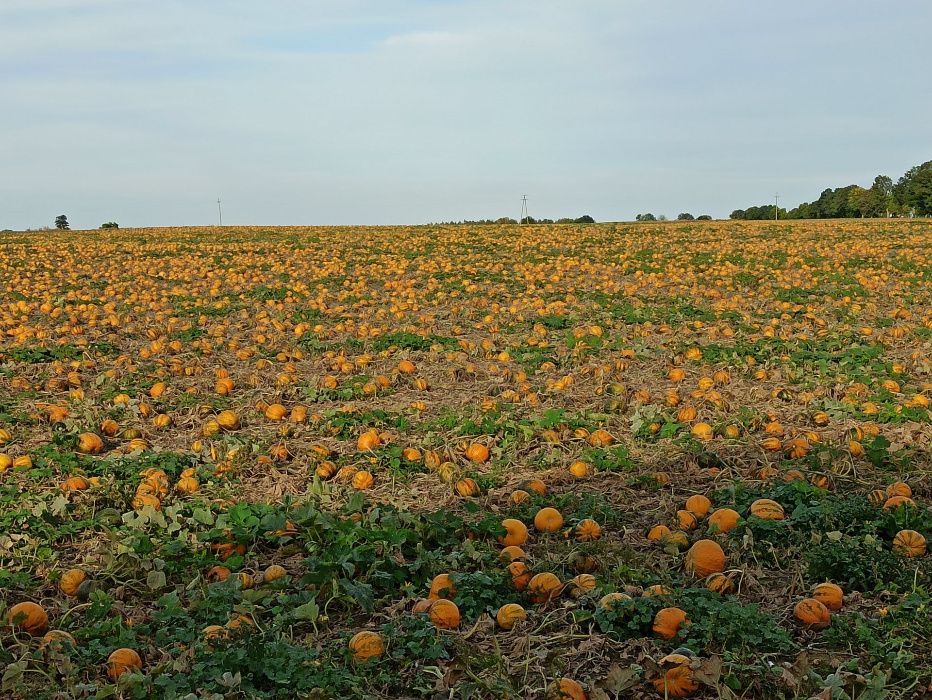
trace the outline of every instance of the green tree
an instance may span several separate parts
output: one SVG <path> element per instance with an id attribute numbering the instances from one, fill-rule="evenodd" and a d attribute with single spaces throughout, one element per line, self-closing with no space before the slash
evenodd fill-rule
<path id="1" fill-rule="evenodd" d="M 114 222 L 105 222 L 107 223 L 103 223 L 100 227 L 102 229 L 118 229 L 119 227 L 118 223 Z"/>
<path id="2" fill-rule="evenodd" d="M 677 217 L 677 221 L 688 221 L 695 220 L 695 217 L 690 213 L 680 213 Z"/>
<path id="3" fill-rule="evenodd" d="M 932 161 L 928 161 L 911 169 L 901 177 L 894 189 L 894 195 L 905 211 L 920 216 L 927 216 L 932 215 Z"/>
<path id="4" fill-rule="evenodd" d="M 649 212 L 642 214 L 638 214 L 636 217 L 636 221 L 650 222 L 657 221 L 656 216 Z"/>
<path id="5" fill-rule="evenodd" d="M 56 217 L 55 222 L 55 227 L 60 230 L 71 230 L 66 215 L 63 214 Z"/>

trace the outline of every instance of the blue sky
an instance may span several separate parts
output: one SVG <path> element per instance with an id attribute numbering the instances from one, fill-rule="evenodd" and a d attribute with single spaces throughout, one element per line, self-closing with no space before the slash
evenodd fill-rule
<path id="1" fill-rule="evenodd" d="M 927 75 L 932 63 L 932 3 L 922 0 L 895 1 L 761 0 L 333 0 L 0 0 L 0 228 L 42 227 L 65 212 L 75 228 L 94 228 L 113 219 L 123 226 L 215 224 L 217 198 L 223 197 L 225 224 L 410 224 L 519 214 L 524 192 L 534 217 L 593 215 L 598 220 L 627 220 L 646 210 L 673 217 L 681 211 L 725 217 L 732 209 L 765 202 L 778 190 L 784 205 L 817 198 L 823 186 L 868 185 L 877 173 L 894 176 L 932 157 L 932 96 Z"/>

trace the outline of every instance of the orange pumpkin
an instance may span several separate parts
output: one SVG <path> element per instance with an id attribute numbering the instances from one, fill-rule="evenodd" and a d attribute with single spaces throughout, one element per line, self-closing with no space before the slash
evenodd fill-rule
<path id="1" fill-rule="evenodd" d="M 142 669 L 142 661 L 139 655 L 135 650 L 127 648 L 121 648 L 112 652 L 108 658 L 107 663 L 107 674 L 114 681 L 126 672 L 128 672 Z"/>
<path id="2" fill-rule="evenodd" d="M 797 620 L 810 629 L 819 630 L 829 626 L 831 617 L 829 609 L 821 602 L 813 598 L 806 598 L 799 602 L 794 609 L 794 614 Z"/>
<path id="3" fill-rule="evenodd" d="M 778 503 L 770 499 L 757 499 L 751 504 L 750 513 L 755 517 L 766 520 L 783 520 L 785 517 L 784 508 Z"/>
<path id="4" fill-rule="evenodd" d="M 831 611 L 836 611 L 840 610 L 843 604 L 844 593 L 842 588 L 835 583 L 825 582 L 817 585 L 813 591 L 812 598 L 821 602 Z"/>
<path id="5" fill-rule="evenodd" d="M 490 451 L 486 446 L 480 443 L 471 443 L 466 450 L 466 458 L 470 461 L 476 463 L 484 463 L 488 461 L 490 457 Z"/>
<path id="6" fill-rule="evenodd" d="M 586 700 L 587 696 L 582 686 L 576 681 L 572 679 L 564 677 L 556 680 L 548 686 L 546 700 Z"/>
<path id="7" fill-rule="evenodd" d="M 653 541 L 660 542 L 670 533 L 670 529 L 664 525 L 656 525 L 648 532 L 647 537 L 648 541 Z"/>
<path id="8" fill-rule="evenodd" d="M 500 607 L 496 614 L 496 620 L 499 626 L 505 630 L 511 630 L 517 622 L 527 620 L 527 614 L 525 610 L 521 605 L 513 603 L 509 603 Z"/>
<path id="9" fill-rule="evenodd" d="M 439 599 L 431 605 L 429 612 L 430 619 L 435 626 L 441 629 L 456 629 L 460 624 L 460 612 L 457 605 L 451 601 L 444 599 Z"/>
<path id="10" fill-rule="evenodd" d="M 373 429 L 371 429 L 362 433 L 357 440 L 357 450 L 361 452 L 372 450 L 382 444 L 379 432 Z"/>
<path id="11" fill-rule="evenodd" d="M 682 698 L 690 696 L 698 690 L 699 686 L 689 665 L 691 659 L 681 654 L 674 653 L 660 659 L 661 675 L 654 679 L 652 683 L 656 691 L 665 697 L 674 698 Z"/>
<path id="12" fill-rule="evenodd" d="M 915 502 L 910 497 L 901 495 L 895 495 L 888 498 L 883 505 L 883 510 L 890 510 L 902 507 L 911 507 L 915 506 Z"/>
<path id="13" fill-rule="evenodd" d="M 527 586 L 530 598 L 533 602 L 538 604 L 548 602 L 560 596 L 563 587 L 561 582 L 555 574 L 547 572 L 535 574 L 529 581 Z"/>
<path id="14" fill-rule="evenodd" d="M 696 528 L 698 524 L 698 520 L 694 514 L 686 509 L 676 511 L 677 526 L 684 530 L 691 530 Z"/>
<path id="15" fill-rule="evenodd" d="M 81 433 L 78 438 L 78 444 L 77 448 L 79 452 L 86 454 L 98 454 L 102 452 L 104 448 L 104 444 L 101 438 L 97 435 L 93 433 Z"/>
<path id="16" fill-rule="evenodd" d="M 685 504 L 685 509 L 694 515 L 698 518 L 701 518 L 706 516 L 711 508 L 711 501 L 705 496 L 700 494 L 696 494 L 689 497 Z"/>
<path id="17" fill-rule="evenodd" d="M 576 539 L 581 542 L 589 542 L 597 540 L 601 537 L 602 531 L 601 527 L 594 519 L 586 518 L 579 522 L 574 529 Z"/>
<path id="18" fill-rule="evenodd" d="M 49 628 L 49 618 L 43 607 L 35 603 L 26 601 L 13 605 L 7 612 L 8 623 L 13 627 L 33 636 L 43 635 Z"/>
<path id="19" fill-rule="evenodd" d="M 453 580 L 449 574 L 443 573 L 434 577 L 431 584 L 428 599 L 437 599 L 443 597 L 452 597 L 457 592 Z"/>
<path id="20" fill-rule="evenodd" d="M 287 572 L 285 568 L 277 564 L 273 564 L 266 568 L 263 574 L 262 580 L 266 583 L 271 583 L 281 579 L 287 575 Z"/>
<path id="21" fill-rule="evenodd" d="M 740 514 L 735 510 L 728 508 L 719 508 L 710 515 L 708 522 L 710 534 L 719 534 L 729 532 L 737 527 L 740 521 Z"/>
<path id="22" fill-rule="evenodd" d="M 517 590 L 524 590 L 528 585 L 532 577 L 532 574 L 526 564 L 520 561 L 513 561 L 507 568 L 512 580 L 513 584 Z"/>
<path id="23" fill-rule="evenodd" d="M 519 546 L 525 543 L 528 538 L 528 530 L 524 523 L 516 519 L 509 518 L 502 521 L 502 525 L 506 530 L 506 534 L 498 539 L 503 546 L 509 546 L 514 545 Z"/>
<path id="24" fill-rule="evenodd" d="M 925 554 L 927 550 L 927 543 L 925 537 L 917 531 L 905 529 L 900 531 L 895 535 L 892 545 L 894 550 L 903 555 L 909 558 L 921 556 Z"/>
<path id="25" fill-rule="evenodd" d="M 372 631 L 360 631 L 351 638 L 348 645 L 350 651 L 355 662 L 365 662 L 372 658 L 376 658 L 382 655 L 385 650 L 385 644 L 383 638 L 379 633 Z"/>
<path id="26" fill-rule="evenodd" d="M 708 590 L 723 595 L 727 594 L 733 591 L 734 587 L 734 583 L 730 577 L 722 573 L 712 573 L 706 580 L 706 586 Z"/>
<path id="27" fill-rule="evenodd" d="M 456 482 L 455 487 L 456 492 L 462 497 L 474 497 L 480 495 L 480 490 L 478 484 L 471 478 L 465 478 Z"/>
<path id="28" fill-rule="evenodd" d="M 535 528 L 542 532 L 552 533 L 557 531 L 562 527 L 564 520 L 559 511 L 551 507 L 544 507 L 539 510 L 535 516 L 534 521 Z"/>
<path id="29" fill-rule="evenodd" d="M 688 551 L 685 562 L 686 570 L 699 578 L 704 578 L 714 573 L 719 573 L 723 571 L 725 564 L 725 555 L 720 545 L 712 540 L 704 539 L 696 542 Z"/>
<path id="30" fill-rule="evenodd" d="M 668 640 L 673 639 L 678 633 L 682 626 L 689 624 L 689 621 L 686 612 L 679 608 L 675 607 L 670 607 L 659 610 L 656 614 L 653 623 L 652 629 L 655 635 Z"/>
<path id="31" fill-rule="evenodd" d="M 501 550 L 499 557 L 502 561 L 510 562 L 527 558 L 527 554 L 521 547 L 515 546 L 507 546 Z"/>
<path id="32" fill-rule="evenodd" d="M 85 583 L 87 578 L 86 572 L 75 568 L 64 572 L 60 580 L 59 585 L 60 590 L 66 595 L 72 597 L 77 597 L 82 590 L 82 585 L 86 589 Z"/>
<path id="33" fill-rule="evenodd" d="M 351 482 L 353 488 L 357 490 L 366 490 L 370 488 L 374 485 L 374 478 L 371 472 L 364 470 L 360 470 L 353 474 Z"/>

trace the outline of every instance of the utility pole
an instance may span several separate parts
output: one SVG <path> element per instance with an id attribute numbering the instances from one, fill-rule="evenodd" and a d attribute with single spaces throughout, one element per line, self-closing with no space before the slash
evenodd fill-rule
<path id="1" fill-rule="evenodd" d="M 778 220 L 779 206 L 778 204 L 779 200 L 779 193 L 775 193 L 775 221 Z"/>
<path id="2" fill-rule="evenodd" d="M 222 226 L 222 214 L 221 199 L 219 198 L 217 199 L 218 209 L 219 221 L 219 225 Z"/>
<path id="3" fill-rule="evenodd" d="M 522 203 L 521 216 L 519 219 L 519 224 L 524 224 L 527 217 L 528 219 L 527 199 L 527 195 L 522 195 Z"/>

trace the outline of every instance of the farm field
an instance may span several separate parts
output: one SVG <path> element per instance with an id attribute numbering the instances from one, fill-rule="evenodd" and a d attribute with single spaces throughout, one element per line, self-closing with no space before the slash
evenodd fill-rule
<path id="1" fill-rule="evenodd" d="M 537 226 L 166 229 L 0 234 L 0 696 L 14 698 L 699 698 L 916 698 L 932 692 L 932 314 L 932 220 L 846 220 Z"/>

